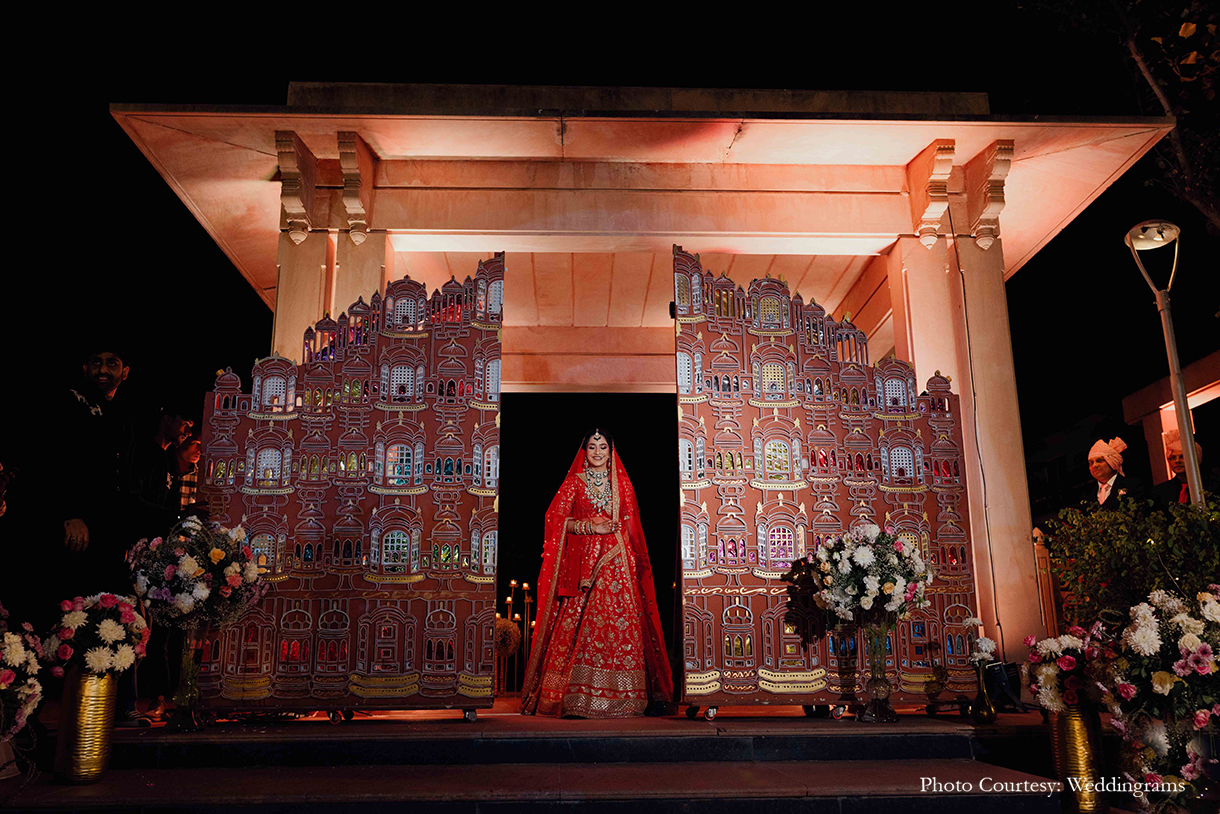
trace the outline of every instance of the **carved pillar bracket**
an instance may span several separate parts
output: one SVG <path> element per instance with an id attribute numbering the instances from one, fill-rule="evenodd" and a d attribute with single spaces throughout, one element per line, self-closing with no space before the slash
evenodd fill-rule
<path id="1" fill-rule="evenodd" d="M 355 245 L 360 246 L 367 236 L 371 216 L 373 179 L 376 159 L 369 147 L 357 133 L 349 131 L 341 131 L 337 134 L 341 168 L 344 182 L 342 199 L 346 214 L 350 238 Z"/>
<path id="2" fill-rule="evenodd" d="M 294 131 L 276 131 L 275 136 L 281 182 L 281 202 L 288 234 L 294 244 L 300 245 L 306 238 L 314 223 L 313 211 L 316 177 L 316 160 L 309 149 Z"/>
<path id="3" fill-rule="evenodd" d="M 967 202 L 972 234 L 975 238 L 977 247 L 984 250 L 988 249 L 1000 235 L 999 215 L 1005 205 L 1004 186 L 1014 156 L 1014 142 L 1010 140 L 996 140 L 966 165 L 966 179 Z"/>
<path id="4" fill-rule="evenodd" d="M 935 245 L 942 219 L 949 205 L 949 180 L 955 156 L 955 142 L 951 139 L 937 139 L 908 164 L 907 169 L 914 232 L 924 246 L 929 249 Z"/>

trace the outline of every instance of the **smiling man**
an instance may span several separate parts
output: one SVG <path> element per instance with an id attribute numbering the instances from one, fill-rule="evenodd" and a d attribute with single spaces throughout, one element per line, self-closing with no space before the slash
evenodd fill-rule
<path id="1" fill-rule="evenodd" d="M 1090 473 L 1096 482 L 1095 487 L 1089 487 L 1085 500 L 1094 500 L 1103 510 L 1114 510 L 1118 508 L 1119 500 L 1126 497 L 1137 498 L 1142 496 L 1142 488 L 1135 479 L 1127 477 L 1123 471 L 1123 457 L 1121 453 L 1128 447 L 1121 438 L 1114 438 L 1108 442 L 1099 439 L 1090 450 L 1088 456 Z"/>

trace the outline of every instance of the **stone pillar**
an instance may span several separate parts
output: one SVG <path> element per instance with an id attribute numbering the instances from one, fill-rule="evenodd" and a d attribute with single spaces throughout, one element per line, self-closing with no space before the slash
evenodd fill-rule
<path id="1" fill-rule="evenodd" d="M 327 309 L 328 281 L 329 276 L 328 257 L 331 242 L 325 232 L 313 232 L 298 245 L 286 230 L 281 232 L 278 250 L 278 277 L 273 332 L 272 350 L 283 357 L 300 361 L 304 330 L 321 318 Z"/>
<path id="2" fill-rule="evenodd" d="M 952 305 L 951 283 L 956 283 L 950 272 L 948 239 L 940 236 L 930 248 L 922 241 L 914 237 L 900 237 L 888 255 L 889 284 L 894 318 L 895 350 L 897 356 L 914 364 L 917 382 L 922 386 L 938 370 L 952 380 L 956 390 L 960 377 L 956 341 L 959 331 Z"/>
<path id="3" fill-rule="evenodd" d="M 389 245 L 388 234 L 381 232 L 372 232 L 358 245 L 342 232 L 337 235 L 337 266 L 335 278 L 334 308 L 336 312 L 333 316 L 337 317 L 339 312 L 345 311 L 360 297 L 367 304 L 375 291 L 383 291 L 385 270 L 388 256 L 392 257 L 393 249 Z"/>

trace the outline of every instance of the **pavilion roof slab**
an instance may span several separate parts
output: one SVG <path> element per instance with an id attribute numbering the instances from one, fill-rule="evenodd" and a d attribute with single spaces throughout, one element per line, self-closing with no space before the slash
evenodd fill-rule
<path id="1" fill-rule="evenodd" d="M 841 300 L 863 266 L 842 258 L 878 254 L 905 230 L 894 213 L 906 211 L 906 165 L 937 138 L 956 141 L 955 165 L 962 167 L 998 139 L 1013 139 L 1015 150 L 1001 220 L 1007 276 L 1013 274 L 1173 126 L 1173 120 L 1141 118 L 1012 118 L 954 113 L 937 118 L 906 113 L 873 120 L 861 114 L 790 114 L 789 118 L 682 115 L 536 116 L 348 114 L 289 108 L 262 109 L 114 105 L 111 113 L 266 302 L 273 307 L 281 216 L 275 131 L 294 130 L 319 161 L 319 186 L 342 186 L 336 132 L 357 131 L 379 159 L 373 183 L 379 194 L 372 229 L 389 229 L 396 252 L 455 252 L 604 253 L 624 258 L 576 264 L 568 273 L 562 259 L 542 258 L 543 277 L 639 265 L 624 254 L 651 255 L 676 242 L 706 253 L 776 258 L 792 255 L 804 282 L 787 277 L 806 298 Z M 540 321 L 591 319 L 560 302 L 535 302 L 522 313 Z M 485 220 L 477 218 L 478 201 L 497 192 L 532 202 L 517 206 L 518 222 L 489 207 Z M 605 319 L 623 321 L 634 307 L 611 285 Z M 393 213 L 427 215 L 428 228 L 412 230 L 386 220 Z M 777 219 L 771 225 L 750 209 L 756 200 L 769 201 Z M 752 264 L 743 258 L 727 265 L 734 280 Z M 803 207 L 816 222 L 783 224 Z M 460 213 L 466 222 L 445 222 L 444 212 Z M 605 230 L 588 219 L 592 211 L 605 218 Z M 651 324 L 660 305 L 653 304 L 643 322 Z M 732 220 L 749 226 L 735 232 L 724 225 Z M 647 213 L 669 199 L 667 213 Z M 959 221 L 953 227 L 964 234 L 970 225 Z M 716 203 L 726 193 L 738 203 Z M 598 210 L 610 200 L 617 211 Z"/>

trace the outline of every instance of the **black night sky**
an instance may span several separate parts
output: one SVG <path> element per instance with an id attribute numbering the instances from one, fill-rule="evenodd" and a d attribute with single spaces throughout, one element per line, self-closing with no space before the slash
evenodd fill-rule
<path id="1" fill-rule="evenodd" d="M 289 80 L 899 90 L 985 91 L 996 115 L 1160 115 L 1141 106 L 1138 85 L 1119 44 L 1091 34 L 1061 34 L 1010 8 L 920 7 L 912 19 L 766 19 L 748 27 L 724 16 L 711 23 L 607 17 L 603 29 L 522 23 L 505 29 L 487 19 L 405 24 L 398 38 L 393 20 L 362 20 L 363 13 L 333 9 L 335 27 L 293 8 L 264 26 L 250 20 L 140 36 L 121 19 L 109 18 L 96 29 L 66 34 L 49 47 L 51 56 L 73 68 L 70 84 L 51 86 L 45 77 L 17 89 L 28 110 L 27 149 L 12 154 L 10 168 L 29 185 L 13 191 L 9 235 L 30 259 L 3 274 L 12 337 L 41 337 L 20 347 L 21 380 L 60 389 L 75 375 L 80 336 L 99 330 L 115 333 L 132 349 L 132 372 L 127 395 L 153 402 L 170 390 L 197 401 L 224 365 L 244 373 L 270 347 L 271 313 L 108 113 L 109 103 L 282 105 Z M 1152 297 L 1120 239 L 1131 225 L 1156 216 L 1177 222 L 1185 234 L 1173 309 L 1183 366 L 1218 348 L 1216 261 L 1220 245 L 1194 209 L 1144 183 L 1156 166 L 1146 156 L 1007 283 L 1024 436 L 1036 516 L 1057 507 L 1088 478 L 1084 452 L 1095 437 L 1121 434 L 1130 444 L 1134 473 L 1147 475 L 1141 430 L 1122 422 L 1121 398 L 1168 374 L 1161 330 Z M 38 417 L 26 414 L 0 424 L 0 458 Z M 1202 444 L 1217 449 L 1216 402 L 1195 415 Z M 557 485 L 577 442 L 540 433 L 527 444 L 562 447 Z M 503 478 L 513 482 L 513 462 L 530 456 L 529 448 L 512 449 L 506 432 Z M 38 388 L 6 388 L 8 408 L 37 406 L 18 395 Z M 537 568 L 537 559 L 524 558 L 521 569 Z"/>

